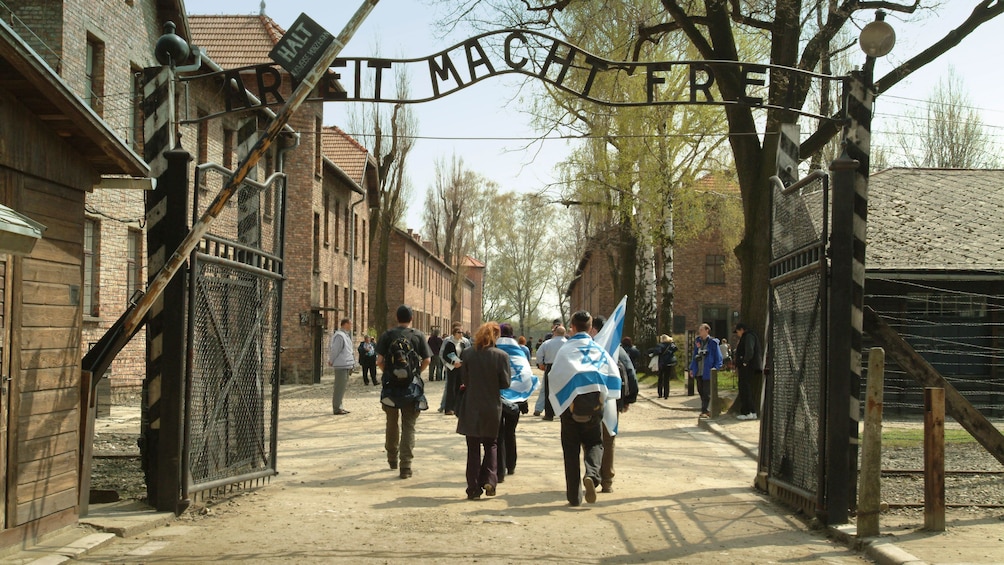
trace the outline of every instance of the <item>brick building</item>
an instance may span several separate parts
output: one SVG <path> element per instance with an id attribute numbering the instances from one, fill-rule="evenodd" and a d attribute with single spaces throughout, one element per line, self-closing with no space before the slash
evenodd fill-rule
<path id="1" fill-rule="evenodd" d="M 739 321 L 739 307 L 741 303 L 741 283 L 738 262 L 730 250 L 725 249 L 721 232 L 717 225 L 710 225 L 695 238 L 675 247 L 673 276 L 675 285 L 672 328 L 660 327 L 658 333 L 685 334 L 704 322 L 709 324 L 715 337 L 732 337 L 733 325 Z M 613 280 L 619 273 L 611 273 L 611 265 L 619 262 L 610 259 L 609 254 L 616 260 L 617 246 L 603 243 L 609 238 L 594 238 L 580 261 L 575 276 L 567 291 L 570 301 L 571 310 L 585 309 L 595 314 L 609 315 L 622 297 L 614 295 Z M 698 191 L 738 193 L 737 187 L 712 177 L 707 177 L 698 182 Z"/>
<path id="2" fill-rule="evenodd" d="M 283 159 L 283 171 L 287 176 L 285 239 L 282 345 L 283 349 L 281 374 L 284 382 L 318 382 L 323 368 L 326 337 L 337 328 L 338 318 L 353 317 L 358 331 L 367 328 L 369 242 L 368 237 L 369 211 L 378 202 L 376 162 L 365 149 L 339 129 L 323 127 L 323 105 L 319 102 L 305 102 L 287 123 L 300 137 L 299 145 Z M 285 31 L 266 15 L 191 15 L 188 20 L 192 31 L 192 41 L 225 69 L 273 63 L 267 55 Z M 250 70 L 240 74 L 250 92 L 257 91 L 256 77 Z M 292 91 L 290 77 L 284 71 L 281 91 L 285 97 Z"/>
<path id="3" fill-rule="evenodd" d="M 455 271 L 433 252 L 431 243 L 423 242 L 420 234 L 411 230 L 405 231 L 394 228 L 391 234 L 388 265 L 371 265 L 370 269 L 387 268 L 387 300 L 390 307 L 388 318 L 382 326 L 375 321 L 377 333 L 396 325 L 395 312 L 398 305 L 408 304 L 414 311 L 413 327 L 428 333 L 433 328 L 447 329 L 455 322 L 460 323 L 464 330 L 473 332 L 481 323 L 481 306 L 482 286 L 480 282 L 483 278 L 484 264 L 470 258 L 466 259 L 459 318 L 451 317 L 450 283 Z"/>
<path id="4" fill-rule="evenodd" d="M 139 70 L 158 65 L 154 57 L 154 45 L 163 32 L 163 23 L 170 20 L 180 23 L 179 33 L 185 33 L 182 2 L 70 0 L 44 3 L 18 0 L 4 0 L 6 4 L 30 32 L 21 34 L 76 95 L 83 99 L 117 136 L 134 151 L 142 155 L 142 123 L 139 105 L 140 89 Z M 144 210 L 142 190 L 103 187 L 112 183 L 100 183 L 87 195 L 84 243 L 84 281 L 82 287 L 83 330 L 82 343 L 85 350 L 104 334 L 125 310 L 131 297 L 145 282 Z M 141 331 L 117 356 L 107 375 L 114 386 L 137 387 L 141 384 L 145 368 L 145 338 Z M 149 188 L 149 184 L 127 183 L 120 186 Z"/>

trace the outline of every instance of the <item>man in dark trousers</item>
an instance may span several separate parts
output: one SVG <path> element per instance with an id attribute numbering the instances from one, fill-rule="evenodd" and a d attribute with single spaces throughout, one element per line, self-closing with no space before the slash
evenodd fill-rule
<path id="1" fill-rule="evenodd" d="M 739 409 L 740 413 L 736 418 L 742 420 L 752 420 L 757 418 L 757 407 L 759 399 L 754 397 L 754 390 L 756 390 L 756 384 L 762 376 L 762 351 L 760 343 L 755 333 L 751 332 L 744 323 L 738 323 L 734 331 L 739 337 L 739 341 L 733 352 L 733 357 L 738 374 L 739 402 Z"/>
<path id="2" fill-rule="evenodd" d="M 617 379 L 615 390 L 620 393 L 620 376 L 614 359 L 592 339 L 589 333 L 592 326 L 592 316 L 586 311 L 578 311 L 571 316 L 570 326 L 574 333 L 559 351 L 552 364 L 550 374 L 552 387 L 549 400 L 560 415 L 562 448 L 567 500 L 571 506 L 580 506 L 583 495 L 587 503 L 596 502 L 596 487 L 600 484 L 603 453 L 602 423 L 610 379 Z M 583 455 L 585 470 L 580 489 L 579 479 L 582 474 L 580 464 L 580 451 Z"/>
<path id="3" fill-rule="evenodd" d="M 423 371 L 429 366 L 431 355 L 425 334 L 411 327 L 413 315 L 411 308 L 402 304 L 396 311 L 397 327 L 389 329 L 380 337 L 376 345 L 377 365 L 383 371 L 381 399 L 382 407 L 386 414 L 386 424 L 385 447 L 390 468 L 397 469 L 400 457 L 400 478 L 405 479 L 412 477 L 412 465 L 416 422 L 420 412 L 428 408 L 424 392 L 424 383 L 418 375 L 401 387 L 388 372 L 391 368 L 387 358 L 392 343 L 399 337 L 405 337 L 410 341 L 413 349 L 421 358 L 419 373 Z"/>

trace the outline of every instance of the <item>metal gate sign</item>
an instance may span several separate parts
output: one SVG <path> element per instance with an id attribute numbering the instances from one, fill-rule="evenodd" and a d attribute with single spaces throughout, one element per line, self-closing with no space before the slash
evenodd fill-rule
<path id="1" fill-rule="evenodd" d="M 336 58 L 320 80 L 312 97 L 327 101 L 418 103 L 440 98 L 492 77 L 516 73 L 537 78 L 578 97 L 607 106 L 694 105 L 738 105 L 765 108 L 778 108 L 820 119 L 830 118 L 785 106 L 771 105 L 765 98 L 770 81 L 843 81 L 846 77 L 826 75 L 766 64 L 730 61 L 659 61 L 653 62 L 613 61 L 591 54 L 572 44 L 534 31 L 507 29 L 483 33 L 432 55 L 411 59 L 365 58 Z M 280 70 L 266 64 L 180 78 L 184 81 L 224 80 L 238 84 L 250 84 L 261 105 L 283 104 Z M 270 55 L 294 76 L 317 42 L 322 41 L 322 29 L 298 21 Z M 615 98 L 596 86 L 600 79 L 618 79 L 627 77 L 642 81 L 643 88 L 620 94 Z M 212 109 L 210 114 L 198 119 L 207 119 L 229 112 L 253 109 L 249 96 L 231 89 L 226 95 L 225 109 Z M 733 99 L 723 99 L 718 87 L 719 78 L 724 72 L 739 78 L 742 93 Z M 400 77 L 409 77 L 409 94 L 407 99 L 398 98 L 393 86 Z M 679 93 L 667 85 L 682 83 L 687 86 Z"/>
<path id="2" fill-rule="evenodd" d="M 334 36 L 327 31 L 304 13 L 301 13 L 292 26 L 281 38 L 270 52 L 269 57 L 276 62 L 292 75 L 296 82 L 300 82 L 312 68 L 316 66 L 324 53 L 334 40 Z"/>

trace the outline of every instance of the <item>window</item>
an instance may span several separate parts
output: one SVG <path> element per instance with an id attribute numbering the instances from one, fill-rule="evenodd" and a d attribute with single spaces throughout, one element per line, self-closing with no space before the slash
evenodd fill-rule
<path id="1" fill-rule="evenodd" d="M 82 309 L 84 317 L 95 317 L 99 315 L 98 304 L 98 292 L 99 288 L 98 269 L 98 245 L 99 225 L 96 220 L 84 219 L 83 266 L 84 274 L 83 278 Z"/>
<path id="2" fill-rule="evenodd" d="M 320 177 L 322 173 L 322 121 L 320 117 L 316 117 L 315 120 L 314 133 L 315 131 L 314 140 L 314 149 L 315 153 L 314 172 L 316 176 Z"/>
<path id="3" fill-rule="evenodd" d="M 332 305 L 337 308 L 337 306 L 339 302 L 339 287 L 335 286 L 334 287 L 334 295 Z"/>
<path id="4" fill-rule="evenodd" d="M 344 288 L 343 298 L 344 302 L 343 307 L 343 317 L 348 315 L 349 309 L 349 303 L 350 295 L 348 287 Z"/>
<path id="5" fill-rule="evenodd" d="M 233 167 L 234 145 L 236 132 L 232 129 L 224 128 L 223 133 L 223 143 L 222 164 L 224 168 L 232 171 Z"/>
<path id="6" fill-rule="evenodd" d="M 335 222 L 334 227 L 334 249 L 337 250 L 339 249 L 340 218 L 339 209 L 340 205 L 336 199 L 332 213 L 334 217 Z"/>
<path id="7" fill-rule="evenodd" d="M 142 252 L 143 232 L 136 229 L 130 229 L 128 233 L 127 252 L 127 281 L 126 296 L 127 304 L 138 290 L 142 288 L 141 278 L 143 261 L 142 260 Z"/>
<path id="8" fill-rule="evenodd" d="M 323 240 L 325 248 L 330 246 L 330 195 L 328 192 L 324 192 L 323 197 L 323 211 L 324 217 Z"/>
<path id="9" fill-rule="evenodd" d="M 127 141 L 133 149 L 142 155 L 142 142 L 144 141 L 143 128 L 142 101 L 143 94 L 142 81 L 142 69 L 135 66 L 131 66 L 131 73 L 132 77 L 130 98 L 131 102 L 130 115 L 129 132 L 127 136 Z"/>
<path id="10" fill-rule="evenodd" d="M 105 52 L 104 43 L 88 34 L 86 44 L 85 79 L 85 99 L 87 103 L 99 116 L 103 116 L 103 107 L 105 75 Z"/>
<path id="11" fill-rule="evenodd" d="M 209 139 L 208 122 L 206 118 L 208 112 L 200 107 L 197 111 L 199 120 L 197 128 L 197 160 L 196 165 L 202 164 L 208 162 L 208 149 Z M 207 189 L 206 175 L 199 175 L 199 189 Z"/>
<path id="12" fill-rule="evenodd" d="M 347 203 L 344 209 L 344 230 L 345 254 L 348 255 L 350 251 L 349 247 L 350 235 L 350 209 Z"/>
<path id="13" fill-rule="evenodd" d="M 314 213 L 313 238 L 313 269 L 314 273 L 320 273 L 320 216 L 318 213 Z"/>
<path id="14" fill-rule="evenodd" d="M 329 285 L 328 281 L 323 283 L 322 300 L 322 305 L 325 310 L 329 307 Z"/>
<path id="15" fill-rule="evenodd" d="M 362 261 L 364 264 L 367 260 L 367 248 L 366 244 L 367 234 L 366 220 L 364 218 L 362 221 L 361 234 L 361 251 Z"/>
<path id="16" fill-rule="evenodd" d="M 705 279 L 706 284 L 725 284 L 725 273 L 724 269 L 725 259 L 724 255 L 709 255 L 706 255 Z"/>
<path id="17" fill-rule="evenodd" d="M 352 214 L 352 259 L 359 259 L 359 214 Z"/>

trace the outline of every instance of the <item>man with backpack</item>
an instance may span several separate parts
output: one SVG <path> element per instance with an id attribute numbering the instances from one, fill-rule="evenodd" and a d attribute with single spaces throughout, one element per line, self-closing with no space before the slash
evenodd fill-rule
<path id="1" fill-rule="evenodd" d="M 420 411 L 428 409 L 421 372 L 429 366 L 431 355 L 426 337 L 423 332 L 412 328 L 413 311 L 406 305 L 402 305 L 396 310 L 397 327 L 389 329 L 381 336 L 376 345 L 377 365 L 383 372 L 382 380 L 381 403 L 386 415 L 385 447 L 390 469 L 400 469 L 400 478 L 406 479 L 411 477 L 416 422 Z"/>
<path id="2" fill-rule="evenodd" d="M 592 316 L 586 311 L 578 311 L 571 316 L 570 327 L 574 333 L 560 349 L 551 366 L 549 400 L 560 415 L 562 448 L 567 500 L 571 506 L 580 506 L 584 487 L 586 502 L 593 503 L 596 499 L 596 487 L 600 484 L 603 453 L 602 424 L 607 397 L 618 398 L 621 390 L 621 377 L 615 360 L 588 333 L 592 325 Z M 580 485 L 581 468 L 579 463 L 580 451 L 584 452 L 585 475 Z"/>

